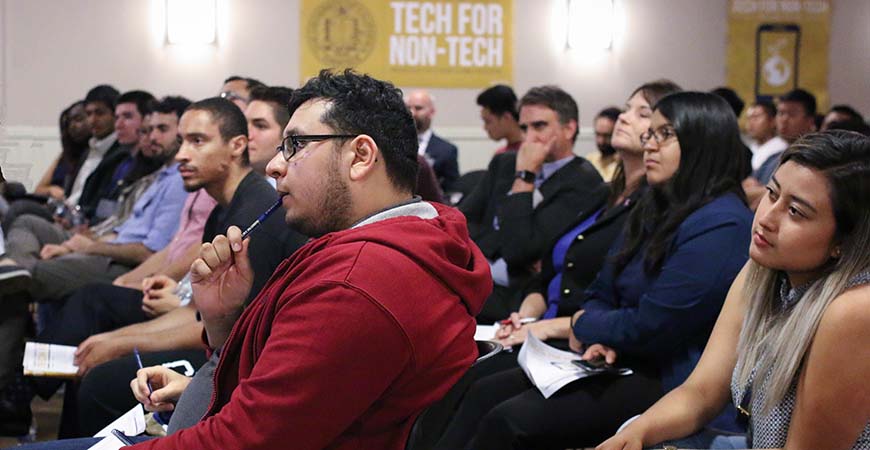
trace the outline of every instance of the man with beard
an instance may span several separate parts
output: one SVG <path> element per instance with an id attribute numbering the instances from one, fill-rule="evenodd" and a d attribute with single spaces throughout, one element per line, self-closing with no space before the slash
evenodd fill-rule
<path id="1" fill-rule="evenodd" d="M 289 435 L 294 449 L 403 449 L 416 415 L 448 390 L 478 356 L 473 341 L 475 315 L 492 285 L 486 260 L 467 235 L 465 220 L 456 210 L 413 198 L 417 148 L 413 126 L 398 89 L 387 83 L 348 71 L 338 75 L 325 71 L 294 93 L 281 152 L 266 166 L 283 196 L 288 225 L 317 237 L 281 265 L 250 307 L 241 309 L 250 292 L 252 241 L 241 240 L 241 230 L 235 227 L 202 247 L 200 258 L 192 266 L 194 293 L 210 349 L 220 349 L 220 358 L 212 377 L 201 371 L 191 380 L 159 366 L 139 370 L 132 390 L 148 409 L 175 410 L 168 435 L 133 448 L 227 448 L 270 449 L 287 447 Z"/>
<path id="2" fill-rule="evenodd" d="M 42 259 L 33 266 L 31 273 L 33 278 L 30 293 L 35 300 L 44 302 L 57 300 L 88 283 L 100 281 L 110 282 L 162 249 L 169 243 L 178 226 L 177 219 L 187 196 L 176 164 L 169 155 L 150 155 L 167 161 L 156 173 L 156 178 L 135 202 L 130 216 L 111 232 L 97 238 L 81 233 L 76 234 L 59 245 L 43 247 L 40 255 Z"/>
<path id="3" fill-rule="evenodd" d="M 618 162 L 618 158 L 615 150 L 611 144 L 611 138 L 615 124 L 621 111 L 615 107 L 608 107 L 599 112 L 595 117 L 594 122 L 595 141 L 599 153 L 592 153 L 586 156 L 587 160 L 596 168 L 605 182 L 611 181 Z"/>
<path id="4" fill-rule="evenodd" d="M 120 293 L 113 287 L 104 289 L 116 291 L 115 302 L 107 307 L 128 310 L 123 314 L 103 316 L 103 320 L 94 320 L 93 335 L 82 341 L 88 335 L 64 333 L 70 344 L 81 343 L 76 353 L 76 363 L 84 376 L 80 384 L 78 400 L 79 435 L 92 435 L 137 402 L 127 387 L 128 375 L 136 371 L 136 361 L 132 354 L 134 347 L 142 352 L 141 359 L 146 365 L 167 364 L 190 374 L 206 360 L 201 339 L 203 327 L 196 317 L 196 306 L 193 302 L 170 310 L 151 320 L 141 308 L 153 304 L 149 299 L 160 295 L 174 297 L 171 291 L 176 286 L 163 277 L 159 286 L 151 285 L 147 293 Z M 202 242 L 208 242 L 219 234 L 225 234 L 229 226 L 246 227 L 253 222 L 277 200 L 278 194 L 259 173 L 252 170 L 245 157 L 249 133 L 245 116 L 232 102 L 220 98 L 212 98 L 193 103 L 180 119 L 179 128 L 182 144 L 176 156 L 187 191 L 203 189 L 217 201 L 201 235 Z M 304 243 L 305 237 L 285 225 L 281 219 L 283 209 L 279 209 L 255 230 L 250 240 L 252 276 L 248 280 L 252 285 L 247 301 L 253 299 L 282 260 L 290 255 Z M 206 374 L 215 367 L 211 360 L 205 367 Z"/>
<path id="5" fill-rule="evenodd" d="M 459 178 L 458 159 L 458 151 L 455 145 L 434 134 L 431 127 L 432 119 L 435 114 L 435 107 L 432 97 L 427 91 L 417 90 L 410 93 L 405 99 L 405 103 L 413 118 L 417 132 L 418 154 L 423 156 L 435 172 L 443 192 L 448 192 L 455 181 Z"/>

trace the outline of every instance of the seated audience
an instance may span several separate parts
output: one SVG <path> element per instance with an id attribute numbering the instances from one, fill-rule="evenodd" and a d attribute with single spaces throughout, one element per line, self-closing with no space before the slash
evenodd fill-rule
<path id="1" fill-rule="evenodd" d="M 146 157 L 138 151 L 139 130 L 142 120 L 150 111 L 154 98 L 149 92 L 134 90 L 118 96 L 115 111 L 114 133 L 116 137 L 117 149 L 108 151 L 83 186 L 82 196 L 78 204 L 85 223 L 93 224 L 109 216 L 114 212 L 119 194 L 124 188 L 146 175 L 155 171 L 163 164 Z"/>
<path id="2" fill-rule="evenodd" d="M 418 171 L 414 194 L 420 196 L 422 200 L 427 201 L 442 203 L 444 202 L 443 192 L 434 171 L 424 156 L 417 154 L 418 167 Z"/>
<path id="3" fill-rule="evenodd" d="M 467 217 L 471 236 L 489 261 L 495 286 L 492 296 L 488 299 L 477 321 L 490 324 L 516 311 L 521 301 L 521 290 L 536 271 L 535 267 L 547 248 L 575 218 L 576 212 L 591 209 L 597 200 L 591 195 L 603 181 L 593 166 L 583 158 L 575 155 L 572 150 L 578 131 L 578 106 L 569 94 L 555 86 L 533 87 L 520 101 L 520 126 L 524 132 L 524 142 L 519 151 L 504 153 L 493 158 L 485 174 L 474 190 L 460 202 L 459 208 Z"/>
<path id="4" fill-rule="evenodd" d="M 752 141 L 750 148 L 753 154 L 751 162 L 752 170 L 757 171 L 768 158 L 785 150 L 789 144 L 783 138 L 777 135 L 776 120 L 777 109 L 773 102 L 762 100 L 754 103 L 747 109 L 746 130 L 747 134 Z"/>
<path id="5" fill-rule="evenodd" d="M 611 140 L 618 117 L 621 112 L 618 108 L 612 107 L 608 107 L 598 113 L 595 117 L 593 124 L 594 128 L 597 153 L 590 153 L 586 158 L 596 169 L 602 177 L 605 182 L 610 182 L 617 167 L 619 158 L 615 149 L 611 144 Z"/>
<path id="6" fill-rule="evenodd" d="M 849 105 L 839 104 L 831 107 L 827 114 L 825 115 L 822 123 L 819 129 L 822 131 L 827 131 L 832 123 L 837 122 L 855 123 L 860 122 L 865 122 L 862 114 Z"/>
<path id="7" fill-rule="evenodd" d="M 805 134 L 815 131 L 816 98 L 810 93 L 802 89 L 795 89 L 779 97 L 776 107 L 776 127 L 778 136 L 789 145 Z M 764 187 L 777 167 L 781 152 L 771 153 L 752 174 L 752 175 L 744 180 L 743 185 L 750 207 L 755 208 L 765 192 Z"/>
<path id="8" fill-rule="evenodd" d="M 261 175 L 274 187 L 276 181 L 268 176 L 265 169 L 269 161 L 274 157 L 276 147 L 280 144 L 284 126 L 289 120 L 289 112 L 287 106 L 292 95 L 292 89 L 279 86 L 256 86 L 251 90 L 247 106 L 243 110 L 247 121 L 248 131 L 248 138 L 247 157 L 252 170 Z"/>
<path id="9" fill-rule="evenodd" d="M 85 113 L 83 101 L 77 101 L 62 112 L 60 117 L 61 153 L 49 167 L 34 189 L 35 194 L 43 195 L 59 201 L 64 201 L 78 172 L 82 158 L 88 148 L 88 141 L 90 134 Z"/>
<path id="10" fill-rule="evenodd" d="M 248 131 L 244 115 L 228 101 L 215 98 L 194 103 L 182 117 L 178 130 L 184 140 L 175 158 L 180 162 L 186 190 L 193 191 L 203 188 L 218 202 L 206 222 L 202 238 L 210 238 L 225 232 L 229 226 L 247 227 L 277 200 L 277 194 L 259 173 L 252 171 L 245 156 Z M 134 347 L 142 351 L 142 361 L 149 365 L 185 360 L 195 369 L 206 360 L 201 341 L 202 325 L 196 318 L 196 306 L 193 302 L 185 306 L 174 309 L 154 319 L 128 325 L 118 329 L 93 335 L 80 344 L 75 358 L 83 376 L 79 391 L 79 434 L 93 434 L 136 402 L 126 387 L 126 374 L 135 370 L 136 362 L 132 355 Z M 254 273 L 252 290 L 247 300 L 251 301 L 278 264 L 304 243 L 304 237 L 282 224 L 280 208 L 252 236 L 250 247 L 253 254 L 250 258 Z M 141 307 L 141 295 L 134 297 L 126 297 Z"/>
<path id="11" fill-rule="evenodd" d="M 231 101 L 243 111 L 245 110 L 250 100 L 251 91 L 258 87 L 265 87 L 265 84 L 253 78 L 236 76 L 234 75 L 225 79 L 220 91 L 219 97 L 224 98 Z"/>
<path id="12" fill-rule="evenodd" d="M 287 223 L 316 238 L 283 263 L 255 301 L 242 311 L 249 287 L 248 246 L 235 226 L 205 246 L 192 268 L 194 295 L 202 316 L 209 347 L 222 350 L 213 378 L 195 377 L 187 383 L 176 383 L 178 376 L 156 367 L 139 370 L 133 391 L 149 410 L 178 400 L 173 416 L 192 424 L 165 437 L 141 442 L 133 448 L 229 448 L 272 449 L 287 446 L 287 436 L 293 436 L 293 448 L 404 448 L 414 419 L 425 407 L 442 396 L 476 359 L 474 316 L 492 285 L 484 257 L 468 237 L 463 217 L 453 209 L 413 199 L 416 166 L 416 136 L 399 90 L 387 83 L 348 71 L 338 75 L 324 71 L 294 93 L 282 151 L 267 166 L 283 194 Z M 80 442 L 85 449 L 93 440 Z M 148 393 L 147 382 L 156 390 Z"/>
<path id="13" fill-rule="evenodd" d="M 496 336 L 506 347 L 522 344 L 529 331 L 541 340 L 556 339 L 564 342 L 555 344 L 567 349 L 570 317 L 583 307 L 586 289 L 597 275 L 613 242 L 621 233 L 626 219 L 645 191 L 644 150 L 640 138 L 649 128 L 653 108 L 657 101 L 668 94 L 680 91 L 680 87 L 668 80 L 658 80 L 640 86 L 629 96 L 625 111 L 619 114 L 613 132 L 613 145 L 619 157 L 619 164 L 614 181 L 607 187 L 603 186 L 594 194 L 599 196 L 597 204 L 588 210 L 580 212 L 543 258 L 541 273 L 535 276 L 518 311 L 510 315 L 508 324 L 501 327 Z M 495 357 L 515 359 L 515 354 L 506 352 Z M 540 319 L 523 326 L 522 319 Z"/>
<path id="14" fill-rule="evenodd" d="M 433 118 L 436 112 L 433 97 L 425 90 L 416 90 L 407 95 L 404 101 L 414 120 L 418 136 L 418 153 L 426 158 L 436 175 L 443 192 L 449 191 L 455 181 L 459 178 L 458 157 L 458 150 L 455 145 L 434 134 L 431 127 Z"/>
<path id="15" fill-rule="evenodd" d="M 680 384 L 696 364 L 731 283 L 747 258 L 745 243 L 749 240 L 751 218 L 740 188 L 740 138 L 736 119 L 726 102 L 713 94 L 687 92 L 671 94 L 659 100 L 651 117 L 650 128 L 642 137 L 647 183 L 651 186 L 631 212 L 622 236 L 617 239 L 596 280 L 588 287 L 583 306 L 570 320 L 570 348 L 587 360 L 599 359 L 634 370 L 629 376 L 597 376 L 581 379 L 568 384 L 550 398 L 545 400 L 520 368 L 482 378 L 473 385 L 438 448 L 453 449 L 558 448 L 589 447 L 614 432 L 623 421 L 651 405 L 666 392 Z"/>
<path id="16" fill-rule="evenodd" d="M 505 145 L 497 149 L 494 153 L 496 155 L 508 152 L 518 151 L 523 141 L 523 133 L 518 123 L 519 117 L 517 106 L 517 97 L 513 89 L 509 86 L 500 84 L 488 88 L 480 93 L 475 101 L 480 108 L 480 116 L 488 137 L 492 140 L 498 142 L 505 139 Z"/>
<path id="17" fill-rule="evenodd" d="M 721 97 L 731 106 L 736 118 L 740 118 L 744 108 L 745 103 L 735 91 L 728 87 L 719 87 L 710 91 L 710 93 Z M 742 155 L 744 162 L 744 178 L 752 173 L 751 164 L 751 160 L 753 155 L 751 149 L 745 144 L 746 138 L 741 134 Z"/>
<path id="18" fill-rule="evenodd" d="M 616 435 L 597 447 L 603 450 L 632 450 L 695 433 L 732 399 L 750 423 L 748 436 L 727 437 L 709 431 L 672 443 L 682 448 L 742 448 L 857 449 L 870 447 L 870 386 L 866 381 L 870 366 L 870 255 L 867 251 L 870 235 L 870 139 L 855 133 L 838 131 L 804 136 L 785 151 L 755 215 L 749 261 L 733 284 L 701 360 L 689 378 Z"/>

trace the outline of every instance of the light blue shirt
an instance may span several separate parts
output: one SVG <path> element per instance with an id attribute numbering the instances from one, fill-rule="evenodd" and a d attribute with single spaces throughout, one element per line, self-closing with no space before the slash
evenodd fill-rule
<path id="1" fill-rule="evenodd" d="M 117 244 L 141 243 L 150 250 L 155 252 L 161 250 L 170 242 L 176 231 L 180 220 L 180 215 L 186 198 L 188 194 L 184 188 L 183 182 L 178 170 L 179 163 L 175 163 L 160 170 L 155 180 L 136 202 L 130 217 L 114 230 L 119 234 L 113 242 Z"/>

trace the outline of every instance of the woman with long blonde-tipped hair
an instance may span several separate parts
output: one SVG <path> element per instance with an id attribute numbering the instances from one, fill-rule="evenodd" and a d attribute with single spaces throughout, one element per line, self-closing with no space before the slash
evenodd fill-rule
<path id="1" fill-rule="evenodd" d="M 674 444 L 696 448 L 870 449 L 870 289 L 870 139 L 856 133 L 836 131 L 807 135 L 785 151 L 755 215 L 750 252 L 751 259 L 734 282 L 702 358 L 690 378 L 597 449 L 605 450 L 631 450 L 694 433 L 731 398 L 748 420 L 749 433 L 744 442 L 733 442 L 737 448 L 716 445 L 731 438 L 701 434 Z"/>

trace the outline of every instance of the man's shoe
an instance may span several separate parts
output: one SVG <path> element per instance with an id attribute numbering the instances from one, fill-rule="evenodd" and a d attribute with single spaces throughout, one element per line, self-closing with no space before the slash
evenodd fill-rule
<path id="1" fill-rule="evenodd" d="M 25 291 L 29 288 L 32 280 L 30 272 L 21 266 L 15 265 L 0 265 L 0 295 L 5 295 L 17 293 Z"/>

